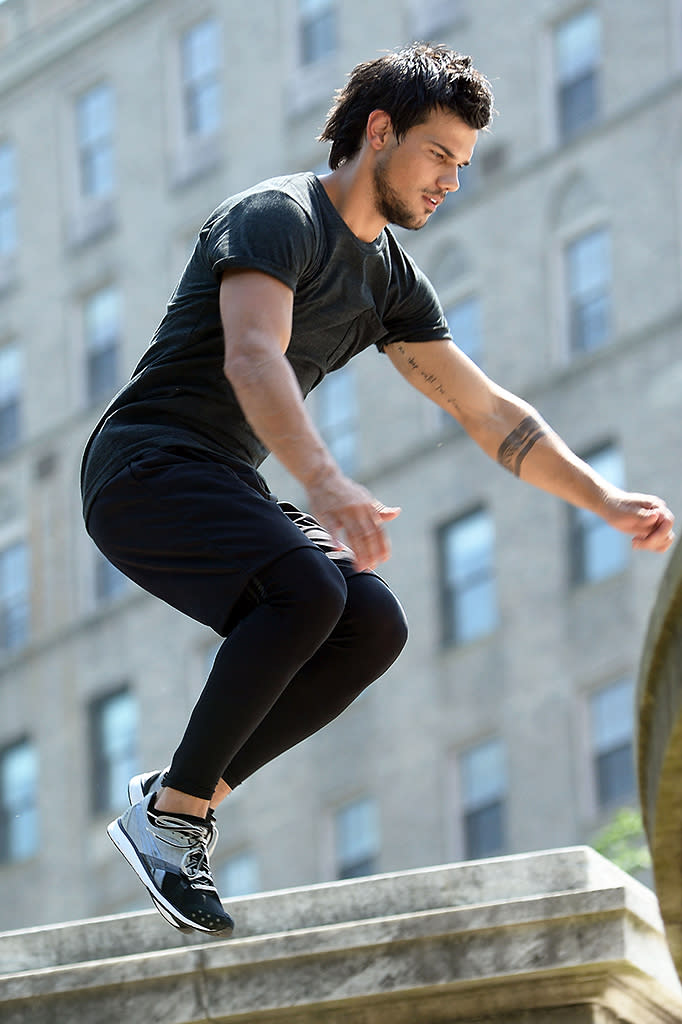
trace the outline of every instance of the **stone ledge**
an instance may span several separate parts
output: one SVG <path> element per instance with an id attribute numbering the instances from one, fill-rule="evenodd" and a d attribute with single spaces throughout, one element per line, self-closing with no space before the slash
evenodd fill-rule
<path id="1" fill-rule="evenodd" d="M 493 1021 L 526 1024 L 562 1022 L 563 1009 L 573 1007 L 572 1024 L 591 1021 L 666 1024 L 682 1021 L 682 994 L 667 950 L 654 894 L 587 847 L 397 873 L 245 898 L 231 904 L 239 932 L 227 941 L 173 932 L 153 911 L 0 934 L 0 1018 L 4 1024 L 50 1024 L 75 1021 L 117 1024 L 122 1020 L 184 1024 L 207 1021 L 375 1024 Z"/>

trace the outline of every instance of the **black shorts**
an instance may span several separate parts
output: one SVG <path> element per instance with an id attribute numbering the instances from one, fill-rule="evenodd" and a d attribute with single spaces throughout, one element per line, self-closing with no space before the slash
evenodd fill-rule
<path id="1" fill-rule="evenodd" d="M 229 631 L 234 607 L 257 572 L 289 551 L 313 545 L 334 561 L 345 577 L 356 573 L 349 548 L 335 544 L 330 535 L 314 518 L 286 502 L 279 502 L 255 468 L 238 459 L 219 461 L 194 449 L 175 446 L 148 453 L 134 460 L 102 488 L 93 502 L 86 525 L 88 532 L 107 559 L 141 587 L 223 635 Z"/>

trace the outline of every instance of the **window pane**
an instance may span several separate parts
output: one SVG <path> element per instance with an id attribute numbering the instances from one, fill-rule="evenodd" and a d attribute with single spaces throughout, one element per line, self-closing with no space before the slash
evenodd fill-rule
<path id="1" fill-rule="evenodd" d="M 333 0 L 299 0 L 300 37 L 301 59 L 303 65 L 308 65 L 325 58 L 336 50 L 337 40 L 336 9 Z"/>
<path id="2" fill-rule="evenodd" d="M 317 420 L 320 431 L 333 456 L 345 473 L 352 474 L 355 470 L 357 458 L 357 417 L 358 417 L 355 374 L 351 367 L 344 367 L 327 375 L 316 389 L 317 409 Z"/>
<path id="3" fill-rule="evenodd" d="M 76 105 L 76 118 L 81 180 L 81 191 L 84 196 L 96 198 L 112 194 L 114 183 L 113 160 L 113 92 L 110 86 L 103 84 L 92 88 L 78 99 Z"/>
<path id="4" fill-rule="evenodd" d="M 6 255 L 12 252 L 16 247 L 17 240 L 16 219 L 16 181 L 15 150 L 13 145 L 7 143 L 0 145 L 0 255 Z"/>
<path id="5" fill-rule="evenodd" d="M 127 578 L 100 552 L 95 550 L 95 596 L 98 601 L 105 601 L 113 599 L 126 588 Z"/>
<path id="6" fill-rule="evenodd" d="M 453 624 L 456 638 L 461 643 L 465 643 L 492 632 L 497 624 L 497 617 L 495 585 L 493 579 L 485 579 L 478 582 L 472 581 L 463 593 L 456 591 L 454 595 L 454 620 Z"/>
<path id="7" fill-rule="evenodd" d="M 371 873 L 376 869 L 376 858 L 379 846 L 379 830 L 376 805 L 375 800 L 363 799 L 350 804 L 340 810 L 336 816 L 336 836 L 337 878 L 357 877 Z"/>
<path id="8" fill-rule="evenodd" d="M 106 287 L 93 294 L 86 302 L 84 308 L 84 326 L 87 366 L 86 371 L 88 400 L 94 401 L 110 395 L 118 383 L 119 377 L 120 299 L 118 290 L 112 287 Z"/>
<path id="9" fill-rule="evenodd" d="M 467 859 L 474 859 L 488 857 L 504 852 L 503 804 L 495 803 L 487 807 L 481 808 L 466 814 L 464 823 L 465 839 L 465 855 Z"/>
<path id="10" fill-rule="evenodd" d="M 568 139 L 581 129 L 594 122 L 599 113 L 599 69 L 601 58 L 600 23 L 596 11 L 588 10 L 563 22 L 556 31 L 555 46 L 557 72 L 560 134 L 562 139 Z"/>
<path id="11" fill-rule="evenodd" d="M 558 26 L 556 33 L 556 58 L 558 77 L 561 82 L 573 81 L 583 77 L 586 73 L 599 64 L 601 57 L 600 24 L 597 12 L 593 10 L 586 10 L 577 15 L 567 19 Z"/>
<path id="12" fill-rule="evenodd" d="M 494 572 L 494 530 L 491 518 L 485 511 L 477 511 L 456 521 L 441 531 L 441 571 L 444 583 L 443 594 L 443 610 L 444 638 L 446 642 L 466 642 L 491 631 L 497 625 L 497 608 Z"/>
<path id="13" fill-rule="evenodd" d="M 571 508 L 569 512 L 572 521 L 573 543 L 573 582 L 578 583 L 598 581 L 622 571 L 627 565 L 630 550 L 627 536 L 611 527 L 595 513 L 582 509 Z M 625 473 L 622 454 L 616 446 L 608 446 L 587 456 L 585 460 L 608 481 L 619 487 L 625 487 Z"/>
<path id="14" fill-rule="evenodd" d="M 466 857 L 480 857 L 489 856 L 502 852 L 504 847 L 504 819 L 507 784 L 506 756 L 503 744 L 497 738 L 478 745 L 460 755 L 459 763 L 462 797 Z"/>
<path id="15" fill-rule="evenodd" d="M 587 233 L 567 246 L 566 257 L 567 288 L 569 297 L 570 315 L 571 349 L 576 352 L 590 351 L 607 342 L 610 331 L 610 301 L 611 279 L 610 238 L 608 231 L 601 229 Z"/>
<path id="16" fill-rule="evenodd" d="M 260 887 L 258 864 L 255 855 L 246 852 L 230 858 L 218 873 L 220 881 L 219 889 L 226 899 L 251 894 L 259 891 Z"/>
<path id="17" fill-rule="evenodd" d="M 207 135 L 215 133 L 220 125 L 220 68 L 221 64 L 220 45 L 220 32 L 218 22 L 213 19 L 209 19 L 196 25 L 183 35 L 181 42 L 183 87 L 185 111 L 185 128 L 189 135 Z"/>
<path id="18" fill-rule="evenodd" d="M 634 727 L 634 686 L 631 680 L 624 680 L 603 688 L 591 697 L 591 723 L 594 746 L 597 751 L 602 752 L 631 741 Z"/>
<path id="19" fill-rule="evenodd" d="M 0 651 L 9 652 L 19 650 L 28 643 L 29 629 L 29 553 L 25 543 L 17 543 L 0 552 Z"/>
<path id="20" fill-rule="evenodd" d="M 18 345 L 8 345 L 0 350 L 0 454 L 12 448 L 19 441 L 20 423 L 20 400 L 22 373 L 22 357 Z"/>
<path id="21" fill-rule="evenodd" d="M 37 781 L 38 777 L 37 754 L 32 742 L 24 741 L 7 749 L 0 757 L 0 859 L 7 861 L 19 861 L 32 856 L 38 848 Z"/>
<path id="22" fill-rule="evenodd" d="M 472 748 L 461 755 L 460 768 L 464 806 L 468 809 L 486 805 L 503 796 L 506 790 L 506 765 L 503 744 L 498 740 L 491 740 Z"/>
<path id="23" fill-rule="evenodd" d="M 615 804 L 627 802 L 636 795 L 633 753 L 632 745 L 630 743 L 600 755 L 596 759 L 597 787 L 597 797 L 600 808 Z"/>
<path id="24" fill-rule="evenodd" d="M 98 811 L 108 811 L 119 806 L 126 793 L 128 779 L 138 771 L 138 707 L 134 695 L 127 690 L 123 690 L 95 701 L 92 708 L 92 761 L 93 765 L 92 782 L 93 810 Z"/>
<path id="25" fill-rule="evenodd" d="M 626 679 L 602 688 L 590 697 L 590 713 L 591 735 L 594 754 L 595 778 L 598 803 L 602 806 L 629 800 L 635 795 L 634 758 L 632 741 L 634 730 L 634 706 L 635 702 L 634 683 Z"/>

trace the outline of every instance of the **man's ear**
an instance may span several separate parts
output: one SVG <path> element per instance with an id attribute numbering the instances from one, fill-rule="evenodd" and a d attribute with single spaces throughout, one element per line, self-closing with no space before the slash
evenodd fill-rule
<path id="1" fill-rule="evenodd" d="M 391 119 L 387 112 L 378 109 L 371 112 L 367 120 L 366 133 L 366 138 L 369 145 L 372 149 L 378 152 L 385 148 L 386 144 L 392 136 L 392 124 Z"/>

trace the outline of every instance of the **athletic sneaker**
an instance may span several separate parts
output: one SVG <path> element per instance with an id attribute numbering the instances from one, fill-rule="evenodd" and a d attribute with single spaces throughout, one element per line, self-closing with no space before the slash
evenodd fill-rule
<path id="1" fill-rule="evenodd" d="M 212 825 L 201 819 L 158 812 L 148 812 L 155 795 L 151 790 L 142 800 L 135 803 L 107 827 L 108 834 L 145 886 L 164 917 L 177 927 L 192 928 L 205 933 L 230 935 L 235 923 L 222 907 L 210 870 L 207 848 L 213 833 Z"/>
<path id="2" fill-rule="evenodd" d="M 166 768 L 136 775 L 129 780 L 128 787 L 128 795 L 130 804 L 134 804 L 145 798 L 150 792 L 157 793 L 162 789 L 162 782 L 164 777 L 170 769 L 170 765 Z M 210 808 L 208 814 L 207 822 L 211 825 L 212 833 L 208 845 L 208 853 L 211 857 L 218 843 L 219 833 L 214 810 Z"/>
<path id="3" fill-rule="evenodd" d="M 130 779 L 128 785 L 128 794 L 130 805 L 140 801 L 151 792 L 155 794 L 161 790 L 163 778 L 170 769 L 169 765 L 165 769 L 137 774 Z M 193 928 L 184 924 L 179 920 L 173 917 L 157 899 L 150 893 L 151 898 L 157 910 L 166 921 L 180 931 L 185 933 L 193 931 Z M 219 838 L 219 834 L 214 811 L 209 809 L 208 820 L 212 827 L 212 834 L 207 848 L 209 856 L 212 856 Z"/>

